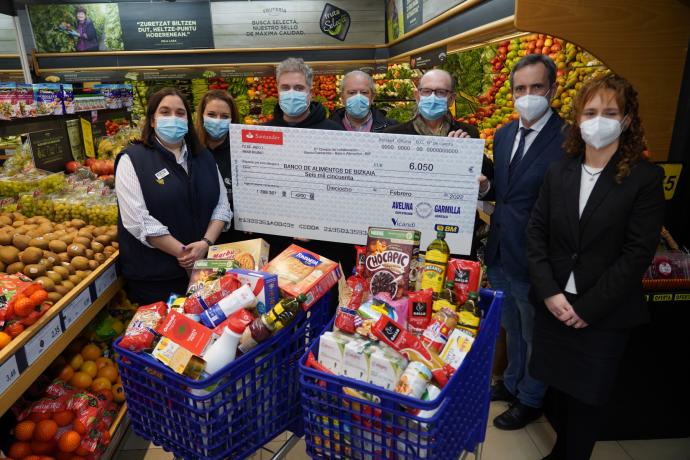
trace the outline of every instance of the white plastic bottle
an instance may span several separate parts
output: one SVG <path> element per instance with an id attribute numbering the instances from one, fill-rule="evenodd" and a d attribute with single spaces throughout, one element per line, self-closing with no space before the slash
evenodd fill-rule
<path id="1" fill-rule="evenodd" d="M 209 348 L 204 354 L 203 358 L 206 362 L 205 373 L 212 375 L 234 360 L 238 346 L 243 330 L 238 330 L 237 325 L 232 324 L 225 327 L 222 334 Z"/>
<path id="2" fill-rule="evenodd" d="M 251 308 L 256 305 L 257 299 L 253 292 L 252 288 L 247 284 L 245 284 L 217 303 L 201 313 L 200 317 L 201 323 L 210 328 L 214 328 L 220 324 L 233 313 L 243 308 Z"/>

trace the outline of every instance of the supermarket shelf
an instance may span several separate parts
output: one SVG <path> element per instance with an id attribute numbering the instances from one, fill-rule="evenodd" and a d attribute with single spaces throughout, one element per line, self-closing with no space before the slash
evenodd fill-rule
<path id="1" fill-rule="evenodd" d="M 4 414 L 34 381 L 79 334 L 120 289 L 123 283 L 122 279 L 117 277 L 116 268 L 117 253 L 116 253 L 80 283 L 67 295 L 56 304 L 32 326 L 28 328 L 0 352 L 0 415 Z"/>
<path id="2" fill-rule="evenodd" d="M 644 299 L 646 302 L 657 303 L 684 302 L 690 302 L 690 290 L 686 290 L 672 291 L 645 291 L 644 295 Z"/>
<path id="3" fill-rule="evenodd" d="M 110 444 L 104 453 L 100 456 L 100 460 L 109 460 L 114 457 L 118 450 L 119 446 L 123 439 L 129 427 L 130 419 L 127 413 L 127 404 L 125 403 L 120 409 L 117 417 L 114 421 L 109 430 L 111 438 Z"/>

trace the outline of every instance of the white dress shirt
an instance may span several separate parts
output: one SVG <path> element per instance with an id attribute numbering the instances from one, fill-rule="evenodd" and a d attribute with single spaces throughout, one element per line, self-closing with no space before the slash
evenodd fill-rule
<path id="1" fill-rule="evenodd" d="M 119 161 L 115 178 L 115 189 L 118 200 L 119 211 L 124 227 L 138 240 L 148 247 L 153 247 L 148 243 L 147 238 L 170 234 L 169 229 L 148 212 L 141 187 L 131 159 L 127 154 L 123 154 Z M 226 222 L 222 231 L 226 231 L 230 228 L 233 214 L 228 201 L 226 189 L 220 173 L 217 168 L 220 191 L 218 202 L 212 214 L 211 219 Z M 188 154 L 187 147 L 183 144 L 182 150 L 177 162 L 188 172 Z M 192 242 L 181 242 L 187 244 Z"/>
<path id="2" fill-rule="evenodd" d="M 598 168 L 588 167 L 586 172 L 583 165 L 581 168 L 581 174 L 579 198 L 579 216 L 581 216 L 593 189 L 604 168 Z M 572 271 L 569 278 L 565 290 L 566 292 L 572 294 L 577 294 L 577 290 L 573 272 Z M 588 170 L 590 174 L 587 173 Z"/>

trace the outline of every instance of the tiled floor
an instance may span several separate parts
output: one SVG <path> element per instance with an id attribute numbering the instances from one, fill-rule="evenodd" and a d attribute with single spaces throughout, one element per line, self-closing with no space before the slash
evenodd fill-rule
<path id="1" fill-rule="evenodd" d="M 555 434 L 547 421 L 543 418 L 524 429 L 511 432 L 501 431 L 489 425 L 482 460 L 538 460 L 549 453 L 555 439 Z M 639 441 L 610 441 L 597 443 L 591 460 L 690 460 L 690 437 L 682 439 L 674 439 Z M 114 460 L 172 460 L 172 455 L 129 432 L 128 431 Z M 253 456 L 251 460 L 269 460 L 273 455 L 269 450 L 275 452 L 288 437 L 284 434 L 265 446 L 267 450 L 262 450 Z M 304 440 L 300 441 L 288 454 L 286 460 L 306 460 L 310 457 L 306 456 Z M 508 406 L 504 403 L 496 402 L 491 404 L 490 421 Z M 473 455 L 467 458 L 473 460 Z"/>

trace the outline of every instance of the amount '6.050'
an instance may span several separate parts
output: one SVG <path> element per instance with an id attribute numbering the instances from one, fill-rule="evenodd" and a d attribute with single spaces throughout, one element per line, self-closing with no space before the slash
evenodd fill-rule
<path id="1" fill-rule="evenodd" d="M 415 171 L 428 171 L 430 172 L 434 170 L 434 165 L 430 163 L 417 163 L 411 162 L 409 165 L 409 169 Z"/>

